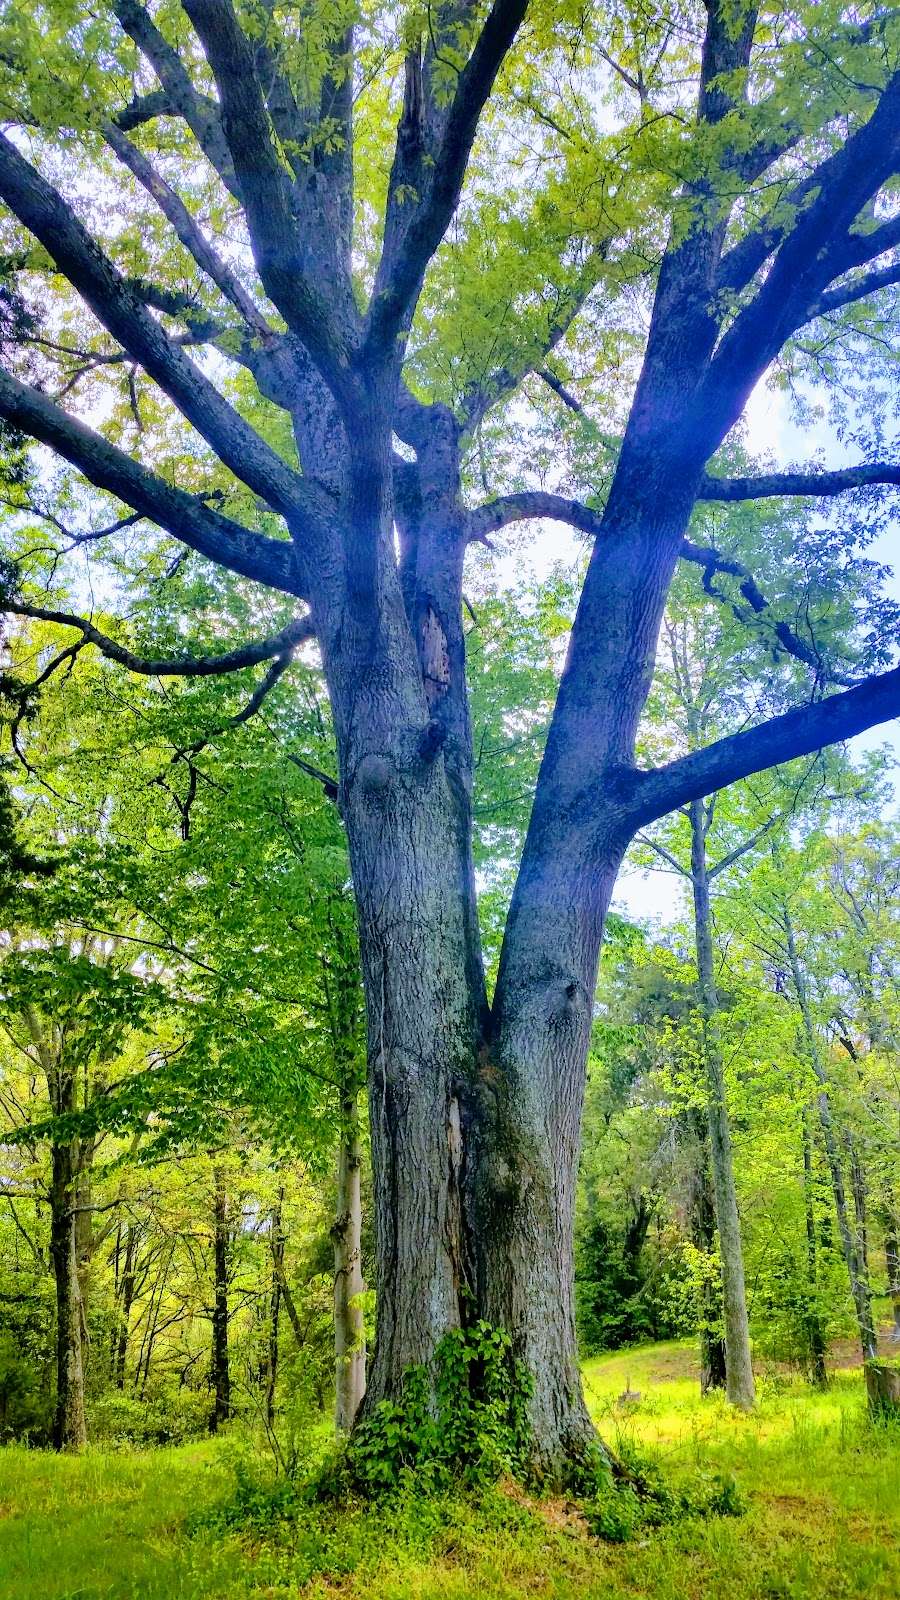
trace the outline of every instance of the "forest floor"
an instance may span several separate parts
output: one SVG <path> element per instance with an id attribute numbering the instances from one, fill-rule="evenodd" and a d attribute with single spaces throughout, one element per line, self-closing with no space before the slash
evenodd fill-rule
<path id="1" fill-rule="evenodd" d="M 618 1546 L 596 1541 L 575 1509 L 562 1500 L 535 1500 L 506 1485 L 469 1499 L 407 1497 L 399 1504 L 367 1510 L 313 1511 L 281 1520 L 263 1508 L 254 1531 L 233 1531 L 213 1510 L 230 1502 L 247 1448 L 237 1437 L 144 1452 L 92 1450 L 77 1460 L 11 1446 L 0 1450 L 0 1600 L 289 1600 L 534 1600 L 856 1600 L 895 1600 L 900 1593 L 900 1429 L 868 1425 L 860 1371 L 839 1370 L 824 1394 L 783 1376 L 761 1381 L 758 1410 L 750 1417 L 735 1414 L 719 1399 L 699 1399 L 694 1348 L 688 1341 L 630 1350 L 586 1363 L 587 1396 L 604 1435 L 612 1445 L 633 1444 L 657 1457 L 672 1480 L 697 1471 L 734 1474 L 748 1506 L 744 1516 L 688 1518 Z M 627 1387 L 641 1395 L 623 1410 L 617 1398 Z"/>

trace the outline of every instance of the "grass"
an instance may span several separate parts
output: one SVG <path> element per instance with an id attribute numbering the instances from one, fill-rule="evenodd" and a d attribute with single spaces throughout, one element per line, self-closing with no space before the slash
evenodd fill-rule
<path id="1" fill-rule="evenodd" d="M 533 1600 L 814 1600 L 893 1600 L 900 1592 L 900 1432 L 867 1425 L 860 1371 L 838 1373 L 824 1395 L 783 1379 L 762 1382 L 758 1410 L 749 1418 L 732 1413 L 719 1399 L 699 1400 L 692 1345 L 676 1342 L 590 1361 L 584 1370 L 588 1398 L 603 1434 L 614 1445 L 633 1444 L 658 1456 L 673 1479 L 697 1470 L 735 1474 L 750 1506 L 744 1518 L 689 1519 L 619 1547 L 592 1540 L 576 1511 L 562 1500 L 535 1501 L 509 1485 L 468 1500 L 407 1496 L 389 1508 L 321 1510 L 233 1530 L 210 1515 L 233 1496 L 238 1444 L 215 1441 L 141 1453 L 90 1451 L 78 1460 L 12 1447 L 0 1451 L 0 1600 L 283 1600 L 300 1595 L 310 1600 Z M 640 1391 L 641 1399 L 620 1408 L 616 1398 L 627 1388 Z"/>

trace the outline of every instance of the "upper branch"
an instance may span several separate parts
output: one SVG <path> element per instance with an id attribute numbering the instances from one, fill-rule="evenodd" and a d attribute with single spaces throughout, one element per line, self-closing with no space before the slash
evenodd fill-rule
<path id="1" fill-rule="evenodd" d="M 296 549 L 290 542 L 271 539 L 254 533 L 162 479 L 64 411 L 39 390 L 24 384 L 0 367 L 0 417 L 64 457 L 94 485 L 118 497 L 174 537 L 211 560 L 243 575 L 291 594 L 303 592 Z"/>
<path id="2" fill-rule="evenodd" d="M 39 239 L 65 276 L 112 335 L 163 389 L 234 474 L 282 514 L 296 513 L 302 505 L 305 489 L 300 478 L 264 440 L 247 424 L 162 328 L 89 234 L 59 193 L 22 157 L 10 140 L 0 133 L 0 194 L 20 221 Z"/>
<path id="3" fill-rule="evenodd" d="M 696 420 L 699 428 L 703 418 L 715 419 L 715 430 L 739 412 L 750 388 L 791 334 L 808 318 L 808 309 L 835 278 L 847 270 L 848 239 L 857 253 L 867 247 L 867 235 L 851 232 L 875 195 L 900 168 L 900 70 L 889 79 L 870 118 L 850 136 L 840 150 L 819 165 L 810 187 L 811 197 L 777 251 L 770 272 L 750 303 L 740 312 L 721 340 L 697 399 Z"/>
<path id="4" fill-rule="evenodd" d="M 786 471 L 750 477 L 722 477 L 703 475 L 698 493 L 699 500 L 733 502 L 764 498 L 797 496 L 824 497 L 879 484 L 900 486 L 900 463 L 874 462 L 836 470 L 815 473 L 796 471 Z"/>
<path id="5" fill-rule="evenodd" d="M 636 829 L 693 800 L 699 799 L 748 776 L 840 742 L 900 715 L 900 667 L 874 676 L 858 686 L 774 718 L 758 726 L 721 739 L 703 749 L 649 772 L 637 772 L 623 778 L 624 797 Z"/>
<path id="6" fill-rule="evenodd" d="M 257 268 L 267 293 L 310 354 L 338 399 L 352 400 L 349 367 L 355 328 L 351 285 L 338 270 L 314 283 L 310 267 L 310 246 L 303 240 L 293 202 L 291 180 L 273 141 L 271 126 L 257 75 L 253 51 L 229 0 L 183 0 L 183 5 L 199 37 L 216 81 L 221 104 L 222 124 L 239 183 Z"/>
<path id="7" fill-rule="evenodd" d="M 103 655 L 138 675 L 199 677 L 224 675 L 275 657 L 289 655 L 299 644 L 315 636 L 310 617 L 296 619 L 275 635 L 240 646 L 222 654 L 206 656 L 189 655 L 173 658 L 150 658 L 138 656 L 96 628 L 90 620 L 70 613 L 39 606 L 14 598 L 4 598 L 0 607 L 6 613 L 54 623 L 76 629 L 81 633 L 84 643 L 96 646 Z"/>
<path id="8" fill-rule="evenodd" d="M 717 571 L 740 579 L 740 592 L 755 617 L 762 617 L 771 611 L 771 603 L 763 593 L 750 570 L 738 560 L 722 555 L 712 547 L 698 547 L 685 539 L 680 550 L 680 558 L 701 566 L 704 570 L 703 588 L 711 598 L 728 602 L 712 585 L 712 577 Z M 813 670 L 817 682 L 827 679 L 848 686 L 856 681 L 828 670 L 814 646 L 799 636 L 785 620 L 777 619 L 772 622 L 772 630 L 781 650 L 801 661 Z M 739 622 L 746 624 L 749 619 L 739 606 L 732 604 L 731 608 Z"/>
<path id="9" fill-rule="evenodd" d="M 198 225 L 179 196 L 155 170 L 151 163 L 114 123 L 104 125 L 104 136 L 113 150 L 155 202 L 199 267 L 241 314 L 250 327 L 263 336 L 271 335 L 272 330 L 253 299 L 232 270 L 207 241 Z"/>
<path id="10" fill-rule="evenodd" d="M 152 66 L 165 94 L 165 102 L 152 102 L 154 115 L 170 112 L 181 117 L 191 130 L 200 148 L 231 194 L 241 202 L 242 195 L 216 103 L 196 90 L 186 69 L 177 52 L 156 26 L 145 7 L 136 0 L 114 0 L 114 9 L 120 24 Z"/>
<path id="11" fill-rule="evenodd" d="M 436 149 L 427 149 L 421 58 L 418 49 L 407 57 L 404 102 L 390 182 L 383 248 L 368 316 L 364 352 L 378 362 L 391 355 L 396 338 L 408 330 L 428 263 L 441 241 L 457 205 L 480 116 L 527 9 L 527 0 L 495 0 L 466 65 L 461 71 Z"/>

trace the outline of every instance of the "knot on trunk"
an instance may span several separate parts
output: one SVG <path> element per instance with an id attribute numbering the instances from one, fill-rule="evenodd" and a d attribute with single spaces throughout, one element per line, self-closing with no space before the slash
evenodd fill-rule
<path id="1" fill-rule="evenodd" d="M 372 752 L 362 758 L 356 769 L 355 780 L 364 795 L 369 798 L 380 798 L 391 786 L 396 775 L 395 765 L 390 756 L 383 752 Z"/>

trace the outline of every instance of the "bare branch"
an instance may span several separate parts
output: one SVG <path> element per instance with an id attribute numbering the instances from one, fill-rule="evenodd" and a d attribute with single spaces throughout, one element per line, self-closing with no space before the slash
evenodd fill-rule
<path id="1" fill-rule="evenodd" d="M 113 150 L 153 199 L 199 267 L 243 316 L 248 325 L 264 336 L 271 335 L 273 331 L 252 298 L 228 265 L 219 256 L 206 239 L 182 200 L 157 172 L 139 149 L 111 122 L 104 126 L 104 136 Z"/>
<path id="2" fill-rule="evenodd" d="M 216 80 L 222 111 L 222 124 L 239 183 L 256 264 L 267 293 L 310 354 L 338 400 L 352 401 L 354 391 L 348 372 L 356 321 L 351 284 L 334 259 L 328 297 L 313 281 L 308 269 L 310 248 L 304 246 L 292 208 L 291 181 L 275 147 L 250 43 L 240 26 L 229 0 L 183 0 L 184 7 L 196 30 Z"/>
<path id="3" fill-rule="evenodd" d="M 771 609 L 771 603 L 762 592 L 749 569 L 742 563 L 733 558 L 723 556 L 711 547 L 698 547 L 685 539 L 680 550 L 680 558 L 704 567 L 704 589 L 714 599 L 724 599 L 713 589 L 711 580 L 714 572 L 721 572 L 741 579 L 740 592 L 756 616 L 761 616 Z M 828 671 L 814 648 L 804 640 L 783 619 L 772 622 L 772 630 L 782 650 L 800 660 L 812 669 L 818 682 L 825 679 L 848 686 L 853 684 L 854 680 Z M 733 606 L 733 611 L 739 622 L 745 624 L 748 619 L 739 607 Z"/>
<path id="4" fill-rule="evenodd" d="M 67 612 L 46 608 L 13 598 L 3 600 L 0 609 L 7 613 L 75 628 L 82 634 L 84 643 L 96 646 L 103 655 L 137 674 L 148 676 L 178 676 L 201 677 L 226 674 L 290 652 L 303 642 L 315 636 L 310 616 L 294 620 L 277 634 L 233 649 L 215 656 L 189 655 L 173 658 L 148 658 L 138 656 L 96 628 L 90 620 Z"/>
<path id="5" fill-rule="evenodd" d="M 114 495 L 157 524 L 175 539 L 235 572 L 294 595 L 302 592 L 302 579 L 296 550 L 292 543 L 260 536 L 204 504 L 200 499 L 169 484 L 64 411 L 40 391 L 24 384 L 0 367 L 0 417 L 50 447 L 79 470 L 92 484 Z"/>
<path id="6" fill-rule="evenodd" d="M 172 112 L 184 119 L 204 154 L 227 188 L 238 200 L 242 198 L 216 103 L 196 90 L 176 50 L 169 44 L 139 0 L 114 0 L 114 9 L 120 24 L 152 66 L 161 84 Z"/>

